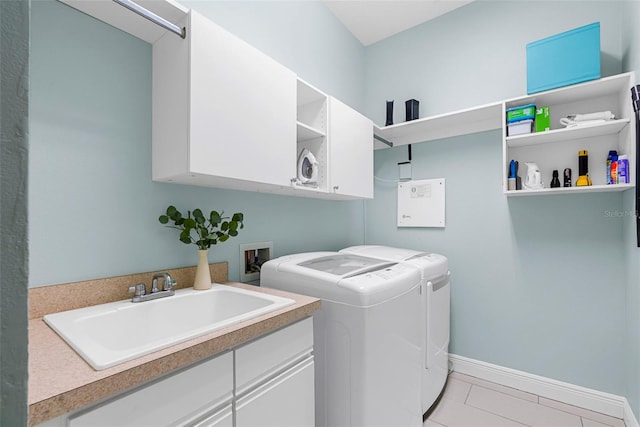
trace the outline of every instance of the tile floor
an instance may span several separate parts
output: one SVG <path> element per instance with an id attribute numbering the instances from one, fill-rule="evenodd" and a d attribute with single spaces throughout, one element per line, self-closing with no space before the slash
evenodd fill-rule
<path id="1" fill-rule="evenodd" d="M 625 427 L 623 420 L 573 406 L 462 374 L 453 372 L 449 377 L 445 392 L 439 403 L 424 423 L 424 427 L 489 427 L 512 426 L 563 427 Z"/>

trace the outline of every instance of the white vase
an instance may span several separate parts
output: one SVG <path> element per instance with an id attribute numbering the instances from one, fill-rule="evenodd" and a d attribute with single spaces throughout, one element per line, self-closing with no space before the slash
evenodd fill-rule
<path id="1" fill-rule="evenodd" d="M 198 263 L 196 269 L 196 273 L 193 288 L 196 290 L 207 290 L 212 287 L 212 283 L 208 259 L 208 250 L 198 250 Z"/>

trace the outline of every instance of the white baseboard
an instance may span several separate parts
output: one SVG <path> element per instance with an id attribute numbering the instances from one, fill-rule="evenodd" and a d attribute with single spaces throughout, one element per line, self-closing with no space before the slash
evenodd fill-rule
<path id="1" fill-rule="evenodd" d="M 547 398 L 615 417 L 623 419 L 627 427 L 640 427 L 626 398 L 622 396 L 615 395 L 579 386 L 500 366 L 461 356 L 450 354 L 449 358 L 454 371 L 538 395 Z"/>
<path id="2" fill-rule="evenodd" d="M 624 420 L 626 427 L 640 427 L 640 425 L 635 417 L 635 415 L 632 410 L 626 398 L 625 397 L 624 414 Z"/>

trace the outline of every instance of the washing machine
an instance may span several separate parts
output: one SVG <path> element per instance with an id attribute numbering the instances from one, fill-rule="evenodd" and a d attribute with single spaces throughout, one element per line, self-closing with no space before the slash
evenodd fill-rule
<path id="1" fill-rule="evenodd" d="M 421 334 L 419 318 L 421 314 L 421 276 L 419 270 L 408 264 L 337 252 L 313 252 L 285 256 L 268 261 L 261 267 L 261 286 L 312 296 L 321 299 L 321 309 L 314 314 L 314 341 L 316 408 L 316 425 L 336 427 L 348 426 L 369 427 L 377 426 L 384 427 L 422 426 L 422 414 L 420 398 L 421 382 Z"/>
<path id="2" fill-rule="evenodd" d="M 406 249 L 374 245 L 365 245 L 346 248 L 339 252 L 353 254 L 390 261 L 403 263 L 414 266 L 420 270 L 422 283 L 422 329 L 421 333 L 422 341 L 422 359 L 421 388 L 422 410 L 425 414 L 436 401 L 443 390 L 448 374 L 448 349 L 450 338 L 450 275 L 447 258 L 441 254 L 427 253 Z"/>

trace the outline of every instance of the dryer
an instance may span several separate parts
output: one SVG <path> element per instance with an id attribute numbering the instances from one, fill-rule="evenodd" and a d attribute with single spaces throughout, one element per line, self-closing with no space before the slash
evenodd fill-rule
<path id="1" fill-rule="evenodd" d="M 314 315 L 314 356 L 316 363 L 316 426 L 342 426 L 422 426 L 422 414 L 420 398 L 421 382 L 421 341 L 419 319 L 421 312 L 421 278 L 419 270 L 411 265 L 338 252 L 314 252 L 286 256 L 268 261 L 261 267 L 261 286 L 288 291 L 320 298 L 322 307 Z"/>
<path id="2" fill-rule="evenodd" d="M 393 247 L 373 245 L 347 247 L 339 252 L 360 255 L 414 266 L 421 271 L 422 307 L 421 337 L 422 357 L 421 390 L 422 412 L 426 413 L 436 401 L 443 390 L 447 379 L 448 371 L 448 349 L 450 338 L 450 273 L 448 269 L 448 260 L 443 255 Z"/>

